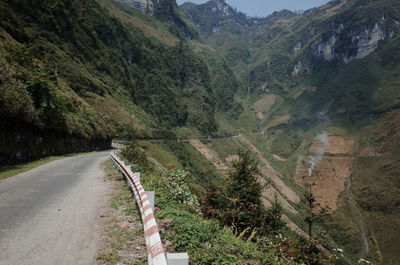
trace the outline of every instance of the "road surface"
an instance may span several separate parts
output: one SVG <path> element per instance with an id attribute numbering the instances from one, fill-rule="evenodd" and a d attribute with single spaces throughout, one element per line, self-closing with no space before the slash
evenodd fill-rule
<path id="1" fill-rule="evenodd" d="M 108 156 L 108 152 L 95 153 L 58 160 L 5 180 L 0 181 L 0 265 L 67 265 L 94 264 L 99 239 L 99 220 L 101 212 L 106 208 L 111 189 L 108 183 L 104 181 L 104 174 L 100 165 Z"/>

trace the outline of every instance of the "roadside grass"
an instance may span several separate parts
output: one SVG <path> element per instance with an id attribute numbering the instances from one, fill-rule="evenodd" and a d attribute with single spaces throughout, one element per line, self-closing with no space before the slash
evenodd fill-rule
<path id="1" fill-rule="evenodd" d="M 53 161 L 65 158 L 65 156 L 53 156 L 30 162 L 15 165 L 7 166 L 0 167 L 0 180 L 8 178 L 16 175 L 30 170 Z"/>
<path id="2" fill-rule="evenodd" d="M 106 174 L 106 180 L 114 182 L 114 187 L 112 197 L 110 204 L 110 208 L 103 220 L 105 227 L 102 233 L 102 241 L 96 258 L 97 264 L 106 265 L 117 264 L 126 265 L 131 264 L 142 265 L 146 264 L 147 254 L 142 225 L 137 204 L 133 201 L 131 192 L 125 183 L 119 172 L 115 170 L 110 160 L 108 160 L 102 165 Z M 129 224 L 129 228 L 122 228 L 121 226 L 124 222 Z"/>
<path id="3" fill-rule="evenodd" d="M 296 265 L 301 263 L 294 262 L 292 258 L 284 256 L 280 249 L 285 242 L 281 242 L 274 246 L 271 241 L 254 241 L 250 239 L 243 238 L 243 235 L 234 234 L 229 228 L 220 226 L 217 221 L 205 219 L 202 215 L 194 212 L 190 210 L 183 204 L 170 199 L 169 192 L 174 192 L 157 172 L 145 172 L 142 176 L 142 180 L 143 184 L 147 190 L 155 190 L 157 195 L 156 217 L 159 222 L 161 235 L 167 252 L 188 252 L 191 263 L 200 265 L 215 264 L 229 265 L 252 264 Z M 183 187 L 176 187 L 175 188 L 180 189 Z"/>
<path id="4" fill-rule="evenodd" d="M 156 200 L 155 215 L 159 225 L 160 233 L 166 252 L 172 253 L 181 252 L 188 252 L 191 263 L 200 265 L 217 264 L 227 265 L 252 264 L 290 265 L 305 264 L 303 260 L 308 258 L 303 256 L 301 247 L 306 241 L 300 238 L 288 229 L 283 230 L 281 235 L 272 235 L 268 237 L 253 238 L 258 232 L 254 230 L 254 235 L 248 238 L 242 234 L 235 233 L 233 228 L 221 226 L 216 220 L 207 219 L 201 214 L 200 205 L 196 203 L 203 193 L 197 192 L 193 184 L 198 176 L 191 174 L 192 178 L 187 179 L 185 183 L 175 180 L 180 171 L 175 170 L 180 167 L 173 166 L 173 160 L 167 161 L 174 156 L 168 156 L 164 162 L 169 165 L 169 172 L 160 171 L 155 167 L 149 167 L 141 172 L 141 182 L 146 190 L 152 190 L 156 192 Z M 171 145 L 165 144 L 154 144 L 153 148 L 159 145 L 163 145 L 165 152 L 180 153 L 184 151 L 187 160 L 197 160 L 197 156 L 185 149 L 188 143 L 178 143 Z M 100 253 L 99 258 L 106 264 L 112 264 L 112 262 L 106 263 L 110 259 L 115 259 L 113 255 L 114 251 Z M 185 164 L 193 166 L 194 161 L 186 161 Z M 141 150 L 150 154 L 150 149 Z M 113 202 L 118 205 L 122 204 L 118 200 Z M 238 146 L 231 146 L 227 149 L 234 149 Z M 114 233 L 115 240 L 119 240 L 118 236 Z M 131 166 L 140 166 L 140 162 L 136 164 Z M 121 264 L 118 260 L 115 264 Z M 183 160 L 180 156 L 179 161 Z"/>
<path id="5" fill-rule="evenodd" d="M 39 159 L 34 161 L 23 163 L 12 165 L 0 167 L 0 180 L 8 178 L 16 175 L 22 173 L 26 172 L 30 170 L 51 162 L 61 159 L 75 156 L 89 154 L 94 152 L 87 152 L 85 153 L 75 153 L 58 156 L 52 156 Z"/>

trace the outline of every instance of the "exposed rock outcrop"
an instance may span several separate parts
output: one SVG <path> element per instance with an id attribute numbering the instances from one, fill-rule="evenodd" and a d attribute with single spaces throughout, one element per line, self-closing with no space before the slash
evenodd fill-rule
<path id="1" fill-rule="evenodd" d="M 340 24 L 331 31 L 326 33 L 311 45 L 311 48 L 313 56 L 320 58 L 326 61 L 332 61 L 336 59 L 346 64 L 356 60 L 362 59 L 374 52 L 379 46 L 381 41 L 390 40 L 395 36 L 395 31 L 391 30 L 390 29 L 392 25 L 397 25 L 394 20 L 386 19 L 385 17 L 381 17 L 373 24 L 360 26 L 354 29 L 345 29 L 342 23 Z"/>
<path id="2" fill-rule="evenodd" d="M 224 0 L 214 0 L 215 5 L 212 7 L 212 11 L 218 14 L 218 15 L 227 16 L 234 14 L 232 8 L 228 5 L 226 4 Z"/>
<path id="3" fill-rule="evenodd" d="M 119 2 L 133 8 L 138 10 L 144 13 L 147 13 L 152 15 L 154 13 L 154 9 L 157 4 L 159 4 L 160 0 L 116 0 Z"/>

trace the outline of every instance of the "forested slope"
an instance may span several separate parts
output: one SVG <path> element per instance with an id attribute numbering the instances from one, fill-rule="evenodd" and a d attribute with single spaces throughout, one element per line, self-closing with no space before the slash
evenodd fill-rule
<path id="1" fill-rule="evenodd" d="M 0 42 L 2 81 L 1 105 L 2 163 L 30 159 L 44 155 L 73 151 L 106 148 L 114 136 L 151 136 L 156 131 L 164 131 L 176 127 L 192 127 L 207 135 L 214 133 L 217 128 L 214 116 L 220 100 L 216 95 L 209 67 L 202 58 L 196 55 L 190 46 L 182 37 L 182 20 L 177 27 L 171 27 L 174 21 L 165 14 L 159 14 L 169 22 L 163 22 L 113 2 L 88 0 L 82 1 L 1 1 L 0 6 L 1 37 Z M 233 88 L 227 94 L 232 100 Z M 224 107 L 233 103 L 227 102 Z"/>

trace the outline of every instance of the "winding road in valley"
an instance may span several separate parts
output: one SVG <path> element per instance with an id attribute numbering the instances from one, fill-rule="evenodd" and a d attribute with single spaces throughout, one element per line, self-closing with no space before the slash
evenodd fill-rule
<path id="1" fill-rule="evenodd" d="M 111 190 L 110 184 L 104 181 L 104 173 L 101 167 L 102 162 L 108 157 L 109 152 L 100 152 L 71 157 L 55 161 L 10 178 L 0 181 L 0 265 L 30 265 L 34 264 L 47 265 L 65 265 L 94 264 L 99 240 L 100 240 L 99 225 L 102 213 L 107 208 Z"/>
<path id="2" fill-rule="evenodd" d="M 227 136 L 221 136 L 202 138 L 194 138 L 182 139 L 164 138 L 144 139 L 136 139 L 133 141 L 142 142 L 150 142 L 154 143 L 171 142 L 181 142 L 188 143 L 192 141 L 193 139 L 203 141 L 215 141 L 239 138 L 245 136 L 261 134 L 263 135 L 265 133 L 261 131 L 257 131 L 255 132 L 250 132 L 239 134 Z M 117 144 L 116 147 L 119 148 L 122 146 Z"/>

